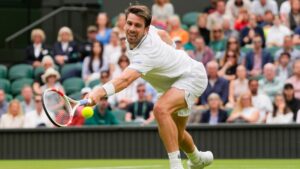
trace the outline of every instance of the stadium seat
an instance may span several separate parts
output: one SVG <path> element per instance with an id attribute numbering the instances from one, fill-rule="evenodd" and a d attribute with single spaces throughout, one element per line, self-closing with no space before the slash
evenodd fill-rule
<path id="1" fill-rule="evenodd" d="M 34 69 L 34 74 L 33 72 L 34 78 L 35 78 L 39 75 L 43 73 L 44 72 L 44 68 L 42 67 L 38 67 Z"/>
<path id="2" fill-rule="evenodd" d="M 10 81 L 6 79 L 0 79 L 0 89 L 3 89 L 5 93 L 10 93 Z"/>
<path id="3" fill-rule="evenodd" d="M 111 20 L 112 26 L 115 27 L 118 19 L 118 15 L 116 16 L 114 16 Z"/>
<path id="4" fill-rule="evenodd" d="M 189 29 L 187 25 L 183 24 L 181 24 L 181 28 L 187 31 L 189 30 L 187 29 Z"/>
<path id="5" fill-rule="evenodd" d="M 118 109 L 114 110 L 113 109 L 112 113 L 118 120 L 121 124 L 125 122 L 125 117 L 126 111 Z"/>
<path id="6" fill-rule="evenodd" d="M 6 101 L 9 102 L 13 99 L 13 96 L 9 94 L 4 95 L 6 96 Z"/>
<path id="7" fill-rule="evenodd" d="M 252 48 L 242 47 L 241 50 L 244 54 L 246 54 L 252 50 Z"/>
<path id="8" fill-rule="evenodd" d="M 65 64 L 61 69 L 60 76 L 61 74 L 61 80 L 63 81 L 71 77 L 81 77 L 81 73 L 82 67 L 81 63 L 72 63 L 68 64 Z"/>
<path id="9" fill-rule="evenodd" d="M 84 83 L 82 79 L 81 78 L 74 77 L 66 79 L 63 83 L 63 86 L 67 95 L 77 92 L 81 92 L 79 91 L 84 87 Z"/>
<path id="10" fill-rule="evenodd" d="M 16 99 L 20 101 L 23 101 L 24 100 L 23 96 L 19 94 L 20 95 L 15 96 L 14 99 Z"/>
<path id="11" fill-rule="evenodd" d="M 270 52 L 271 56 L 274 58 L 276 53 L 280 48 L 281 47 L 270 47 L 266 49 L 268 50 L 266 51 Z"/>
<path id="12" fill-rule="evenodd" d="M 70 93 L 69 97 L 75 100 L 80 100 L 81 98 L 81 92 L 76 92 L 71 94 Z"/>
<path id="13" fill-rule="evenodd" d="M 11 89 L 11 94 L 14 96 L 18 95 L 18 93 L 19 95 L 23 87 L 27 85 L 32 86 L 33 82 L 33 79 L 25 78 L 21 78 L 23 79 L 19 79 L 12 82 Z"/>
<path id="14" fill-rule="evenodd" d="M 8 74 L 8 79 L 11 81 L 13 81 L 17 79 L 24 78 L 32 78 L 33 76 L 33 67 L 31 65 L 25 64 L 17 64 L 19 65 L 15 65 L 10 68 Z"/>
<path id="15" fill-rule="evenodd" d="M 196 24 L 198 16 L 199 16 L 199 12 L 189 12 L 185 14 L 184 14 L 182 18 L 182 23 L 188 26 L 189 27 Z"/>
<path id="16" fill-rule="evenodd" d="M 96 79 L 97 80 L 90 81 L 87 86 L 91 88 L 92 90 L 97 84 L 98 86 L 100 84 L 100 80 Z"/>
<path id="17" fill-rule="evenodd" d="M 7 67 L 4 65 L 0 65 L 0 78 L 4 78 L 3 79 L 7 78 Z"/>

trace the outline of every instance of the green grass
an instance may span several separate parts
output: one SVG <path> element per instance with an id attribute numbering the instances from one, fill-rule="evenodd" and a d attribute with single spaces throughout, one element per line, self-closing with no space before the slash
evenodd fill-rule
<path id="1" fill-rule="evenodd" d="M 168 169 L 168 160 L 0 160 L 0 168 L 3 169 Z M 211 166 L 205 169 L 300 169 L 300 159 L 294 160 L 215 160 Z M 186 161 L 183 162 L 186 164 Z"/>

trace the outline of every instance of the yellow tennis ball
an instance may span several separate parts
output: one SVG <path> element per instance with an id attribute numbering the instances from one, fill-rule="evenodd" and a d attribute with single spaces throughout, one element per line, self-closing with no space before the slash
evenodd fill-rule
<path id="1" fill-rule="evenodd" d="M 94 112 L 92 107 L 84 107 L 82 111 L 82 116 L 87 119 L 87 118 L 91 118 L 93 116 Z"/>

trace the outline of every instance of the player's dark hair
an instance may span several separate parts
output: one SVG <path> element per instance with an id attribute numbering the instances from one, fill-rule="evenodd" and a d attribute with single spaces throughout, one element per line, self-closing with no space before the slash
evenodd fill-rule
<path id="1" fill-rule="evenodd" d="M 144 5 L 132 5 L 128 7 L 125 11 L 126 18 L 127 20 L 128 15 L 131 13 L 143 18 L 145 22 L 145 27 L 146 27 L 150 26 L 152 17 L 150 9 L 148 7 Z"/>

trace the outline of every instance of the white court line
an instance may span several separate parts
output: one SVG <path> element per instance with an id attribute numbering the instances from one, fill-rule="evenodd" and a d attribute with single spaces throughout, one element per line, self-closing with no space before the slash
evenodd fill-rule
<path id="1" fill-rule="evenodd" d="M 90 168 L 92 167 L 84 168 L 70 168 L 73 169 L 137 169 L 152 168 L 161 167 L 161 165 L 149 165 L 147 166 L 126 166 L 110 167 L 94 167 Z"/>

